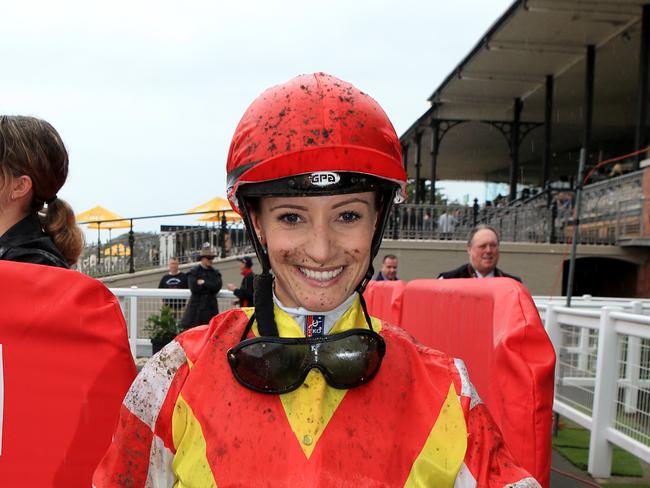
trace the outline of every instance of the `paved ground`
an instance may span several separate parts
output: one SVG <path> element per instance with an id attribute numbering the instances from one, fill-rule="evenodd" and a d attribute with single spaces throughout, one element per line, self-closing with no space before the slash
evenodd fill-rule
<path id="1" fill-rule="evenodd" d="M 562 474 L 552 470 L 551 473 L 551 488 L 568 488 L 594 486 L 593 485 L 581 482 L 578 480 L 585 480 L 591 483 L 594 483 L 592 478 L 586 473 L 578 469 L 558 453 L 556 451 L 552 451 L 552 467 L 566 474 Z M 578 479 L 571 478 L 573 477 L 578 478 Z"/>
<path id="2" fill-rule="evenodd" d="M 595 480 L 589 476 L 589 474 L 580 470 L 574 466 L 557 452 L 553 450 L 552 459 L 552 468 L 554 468 L 551 473 L 551 488 L 581 488 L 591 486 L 600 486 L 600 483 L 641 485 L 646 486 L 650 485 L 650 465 L 641 462 L 642 468 L 646 476 L 641 478 L 613 477 L 606 480 Z"/>

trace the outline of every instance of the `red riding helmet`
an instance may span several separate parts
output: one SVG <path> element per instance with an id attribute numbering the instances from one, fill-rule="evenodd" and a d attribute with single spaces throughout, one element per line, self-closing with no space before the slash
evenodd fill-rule
<path id="1" fill-rule="evenodd" d="M 347 193 L 377 189 L 372 185 L 363 185 L 371 181 L 381 180 L 396 188 L 399 201 L 404 194 L 406 176 L 403 166 L 399 139 L 389 119 L 376 101 L 350 84 L 325 73 L 315 73 L 297 77 L 284 84 L 269 88 L 250 105 L 238 125 L 232 140 L 227 163 L 228 197 L 233 209 L 241 213 L 241 205 L 237 194 L 244 186 L 275 181 L 273 185 L 267 185 L 264 194 L 271 195 Z M 334 177 L 327 175 L 333 173 L 353 173 L 358 176 L 333 186 L 325 184 Z M 295 185 L 296 181 L 289 177 L 308 175 L 301 185 Z"/>

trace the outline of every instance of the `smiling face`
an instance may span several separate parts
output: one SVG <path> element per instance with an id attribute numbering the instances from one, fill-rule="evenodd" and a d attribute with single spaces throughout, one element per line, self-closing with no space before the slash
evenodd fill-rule
<path id="1" fill-rule="evenodd" d="M 258 210 L 252 212 L 252 220 L 257 234 L 262 236 L 262 243 L 266 246 L 275 278 L 275 293 L 283 305 L 290 307 L 302 307 L 315 312 L 322 312 L 334 309 L 348 298 L 366 274 L 369 265 L 371 244 L 378 216 L 375 193 L 369 192 L 341 195 L 314 197 L 261 197 Z"/>
<path id="2" fill-rule="evenodd" d="M 474 236 L 468 248 L 470 263 L 474 269 L 483 275 L 488 274 L 496 268 L 499 257 L 499 242 L 497 236 L 492 230 L 486 229 L 480 229 Z"/>

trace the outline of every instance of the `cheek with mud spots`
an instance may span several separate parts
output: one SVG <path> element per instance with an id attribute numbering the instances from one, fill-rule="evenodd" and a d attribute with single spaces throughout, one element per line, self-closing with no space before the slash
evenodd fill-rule
<path id="1" fill-rule="evenodd" d="M 291 259 L 294 256 L 295 252 L 289 249 L 279 249 L 277 253 L 279 257 L 280 257 L 282 261 L 286 261 Z"/>

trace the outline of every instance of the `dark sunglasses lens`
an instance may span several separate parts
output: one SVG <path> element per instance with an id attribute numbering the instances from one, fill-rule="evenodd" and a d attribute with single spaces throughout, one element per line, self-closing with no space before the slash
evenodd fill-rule
<path id="1" fill-rule="evenodd" d="M 371 335 L 350 335 L 350 336 L 331 342 L 321 344 L 318 353 L 318 361 L 329 373 L 329 379 L 334 386 L 345 388 L 356 386 L 374 374 L 378 368 L 381 360 L 379 340 Z"/>
<path id="2" fill-rule="evenodd" d="M 272 392 L 281 392 L 289 389 L 300 382 L 307 356 L 307 345 L 290 345 L 267 342 L 259 342 L 245 346 L 235 353 L 235 361 L 231 363 L 242 382 L 261 390 Z"/>

